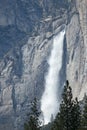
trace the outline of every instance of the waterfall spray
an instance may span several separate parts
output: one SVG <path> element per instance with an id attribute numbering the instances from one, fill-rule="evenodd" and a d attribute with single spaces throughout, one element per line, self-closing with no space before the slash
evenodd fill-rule
<path id="1" fill-rule="evenodd" d="M 55 119 L 55 117 L 58 111 L 58 105 L 59 107 L 58 99 L 58 95 L 59 91 L 58 90 L 59 74 L 60 70 L 62 66 L 63 49 L 63 44 L 64 40 L 65 30 L 62 31 L 57 35 L 53 37 L 53 46 L 51 54 L 48 60 L 49 67 L 48 72 L 48 73 L 45 78 L 45 90 L 42 97 L 41 102 L 41 109 L 43 113 L 44 118 L 44 122 L 46 125 L 49 121 L 50 123 L 51 115 L 53 115 Z"/>

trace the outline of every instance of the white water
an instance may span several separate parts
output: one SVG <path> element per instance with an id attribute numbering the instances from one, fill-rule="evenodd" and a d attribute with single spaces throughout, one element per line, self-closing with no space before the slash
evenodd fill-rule
<path id="1" fill-rule="evenodd" d="M 44 124 L 47 124 L 49 121 L 50 123 L 51 115 L 53 115 L 55 119 L 55 117 L 58 111 L 58 105 L 59 107 L 58 98 L 58 93 L 61 93 L 58 91 L 59 73 L 62 66 L 62 62 L 63 50 L 63 46 L 65 31 L 61 31 L 60 33 L 53 38 L 53 46 L 51 54 L 48 60 L 49 68 L 48 73 L 45 78 L 45 90 L 42 97 L 41 102 L 41 109 L 43 113 L 44 119 Z"/>

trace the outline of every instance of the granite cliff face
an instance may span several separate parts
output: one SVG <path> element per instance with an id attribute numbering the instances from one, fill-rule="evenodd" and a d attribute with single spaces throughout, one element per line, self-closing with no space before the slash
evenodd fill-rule
<path id="1" fill-rule="evenodd" d="M 86 24 L 87 20 L 86 17 L 86 13 L 87 9 L 86 8 L 87 4 L 86 0 L 76 0 L 76 2 L 73 0 L 66 0 L 68 1 L 62 0 L 6 0 L 5 2 L 1 0 L 0 5 L 0 130 L 18 130 L 23 128 L 23 123 L 26 118 L 26 116 L 29 111 L 29 104 L 34 97 L 35 96 L 40 100 L 44 90 L 44 75 L 46 74 L 48 66 L 47 61 L 51 51 L 52 43 L 53 36 L 57 34 L 58 32 L 66 27 L 66 33 L 64 45 L 64 51 L 62 64 L 62 68 L 60 72 L 60 86 L 63 86 L 65 79 L 69 80 L 74 92 L 74 96 L 78 96 L 81 100 L 86 90 L 86 81 L 87 73 L 86 66 L 87 62 L 86 51 Z"/>
<path id="2" fill-rule="evenodd" d="M 87 51 L 87 20 L 87 4 L 86 0 L 76 0 L 75 5 L 73 9 L 73 14 L 71 18 L 70 22 L 67 27 L 67 31 L 66 35 L 67 39 L 67 57 L 68 61 L 67 66 L 67 77 L 69 80 L 72 87 L 73 85 L 73 90 L 74 96 L 78 96 L 80 100 L 81 99 L 82 99 L 84 95 L 84 94 L 87 90 L 87 82 L 86 84 L 87 78 L 87 55 L 86 57 Z"/>

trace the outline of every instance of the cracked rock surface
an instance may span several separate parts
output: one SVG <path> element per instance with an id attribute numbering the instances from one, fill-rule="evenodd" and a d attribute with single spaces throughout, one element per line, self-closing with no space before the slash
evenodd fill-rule
<path id="1" fill-rule="evenodd" d="M 73 89 L 74 98 L 77 95 L 81 100 L 83 98 L 84 94 L 87 90 L 87 82 L 86 84 L 87 78 L 87 41 L 86 43 L 87 37 L 87 17 L 86 19 L 87 13 L 87 7 L 86 9 L 87 4 L 86 0 L 66 0 L 68 1 L 62 0 L 4 0 L 6 1 L 1 0 L 0 5 L 0 130 L 23 130 L 23 125 L 26 118 L 27 113 L 29 113 L 30 103 L 35 96 L 40 100 L 44 90 L 44 77 L 47 72 L 48 68 L 47 60 L 51 52 L 53 41 L 53 37 L 60 31 L 66 27 L 66 34 L 64 42 L 64 50 L 62 68 L 60 72 L 60 86 L 63 86 L 65 80 L 68 79 Z"/>

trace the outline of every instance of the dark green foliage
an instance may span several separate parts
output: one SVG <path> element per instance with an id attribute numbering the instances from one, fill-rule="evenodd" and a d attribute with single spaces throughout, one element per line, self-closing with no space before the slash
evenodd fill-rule
<path id="1" fill-rule="evenodd" d="M 70 82 L 66 81 L 66 86 L 64 86 L 64 90 L 62 95 L 63 99 L 61 104 L 60 105 L 60 118 L 62 124 L 63 124 L 62 128 L 63 126 L 63 129 L 68 130 L 72 130 L 72 113 L 73 109 L 72 111 L 73 107 L 72 93 L 72 90 L 70 86 L 69 87 L 69 83 Z"/>
<path id="2" fill-rule="evenodd" d="M 24 130 L 29 130 L 29 125 L 26 123 L 24 123 Z"/>
<path id="3" fill-rule="evenodd" d="M 77 129 L 80 130 L 87 130 L 87 128 L 79 128 L 81 129 Z"/>
<path id="4" fill-rule="evenodd" d="M 35 97 L 34 100 L 31 104 L 31 113 L 29 113 L 29 121 L 28 119 L 27 123 L 24 124 L 24 130 L 40 130 L 40 123 L 39 119 L 40 113 L 38 110 L 37 105 L 37 100 Z"/>
<path id="5" fill-rule="evenodd" d="M 78 128 L 79 126 L 80 128 L 81 120 L 81 111 L 79 103 L 77 98 L 75 98 L 75 101 L 73 101 L 72 116 L 72 120 L 73 128 L 72 130 L 77 130 Z"/>
<path id="6" fill-rule="evenodd" d="M 87 95 L 85 95 L 84 100 L 85 100 L 83 112 L 82 119 L 82 126 L 85 128 L 87 128 Z"/>
<path id="7" fill-rule="evenodd" d="M 42 127 L 41 130 L 50 130 L 52 125 L 52 123 L 48 123 L 48 124 Z"/>
<path id="8" fill-rule="evenodd" d="M 56 118 L 52 124 L 51 130 L 62 130 L 62 125 L 63 127 L 62 122 L 60 118 L 60 113 L 58 113 L 56 117 Z"/>
<path id="9" fill-rule="evenodd" d="M 62 101 L 60 105 L 60 111 L 57 115 L 55 121 L 54 120 L 53 125 L 51 129 L 52 130 L 77 130 L 80 124 L 80 117 L 81 119 L 80 115 L 81 115 L 79 103 L 77 97 L 74 101 L 73 99 L 72 90 L 70 86 L 69 87 L 69 83 L 70 82 L 66 81 L 66 86 L 65 84 L 62 96 Z"/>

